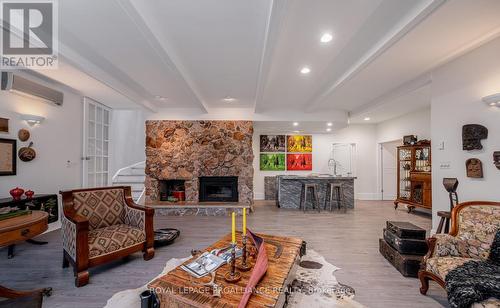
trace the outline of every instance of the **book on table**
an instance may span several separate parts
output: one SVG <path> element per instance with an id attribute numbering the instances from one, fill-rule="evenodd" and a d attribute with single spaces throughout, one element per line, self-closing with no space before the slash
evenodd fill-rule
<path id="1" fill-rule="evenodd" d="M 213 250 L 210 252 L 206 252 L 201 255 L 193 261 L 187 264 L 181 266 L 182 269 L 191 275 L 196 278 L 200 278 L 205 276 L 212 272 L 216 271 L 217 269 L 230 261 L 232 257 L 231 254 L 231 249 L 227 248 L 217 250 Z M 240 248 L 236 248 L 236 258 L 241 257 L 242 255 L 242 251 Z"/>

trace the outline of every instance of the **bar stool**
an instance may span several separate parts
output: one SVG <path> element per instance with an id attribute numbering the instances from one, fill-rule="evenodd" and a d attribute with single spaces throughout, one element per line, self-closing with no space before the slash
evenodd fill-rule
<path id="1" fill-rule="evenodd" d="M 333 208 L 332 203 L 335 202 L 337 203 L 337 207 L 340 211 L 341 207 L 345 210 L 347 209 L 345 205 L 345 201 L 344 197 L 343 188 L 342 184 L 338 183 L 328 183 L 327 188 L 327 192 L 326 192 L 324 208 L 326 211 L 327 205 L 328 203 L 329 207 L 329 211 L 333 211 Z"/>
<path id="2" fill-rule="evenodd" d="M 300 207 L 305 213 L 307 209 L 308 193 L 307 195 L 308 191 L 311 191 L 311 195 L 312 197 L 310 201 L 311 201 L 312 207 L 314 210 L 316 207 L 319 213 L 320 211 L 319 199 L 318 194 L 318 185 L 316 184 L 309 184 L 303 183 L 302 186 L 300 202 Z"/>

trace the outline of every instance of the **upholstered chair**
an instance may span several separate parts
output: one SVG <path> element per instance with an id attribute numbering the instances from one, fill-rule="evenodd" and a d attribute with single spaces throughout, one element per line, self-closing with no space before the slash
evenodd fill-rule
<path id="1" fill-rule="evenodd" d="M 80 287 L 86 285 L 89 280 L 88 268 L 122 258 L 138 251 L 143 251 L 144 260 L 150 260 L 154 255 L 154 241 L 153 220 L 154 210 L 135 204 L 131 196 L 131 188 L 126 186 L 83 189 L 59 192 L 62 196 L 64 214 L 62 218 L 63 268 L 70 264 L 74 267 L 75 277 L 75 286 Z"/>
<path id="2" fill-rule="evenodd" d="M 471 260 L 484 260 L 488 259 L 491 245 L 497 231 L 500 227 L 500 202 L 474 201 L 462 203 L 454 207 L 451 214 L 451 220 L 452 226 L 449 234 L 437 234 L 427 240 L 429 246 L 429 250 L 422 263 L 422 267 L 418 274 L 421 284 L 420 292 L 425 295 L 428 292 L 429 280 L 435 280 L 441 287 L 445 288 L 445 279 L 447 274 L 453 269 Z"/>

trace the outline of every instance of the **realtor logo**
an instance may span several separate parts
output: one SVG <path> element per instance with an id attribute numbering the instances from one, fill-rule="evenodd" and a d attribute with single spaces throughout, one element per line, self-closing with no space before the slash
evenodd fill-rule
<path id="1" fill-rule="evenodd" d="M 13 68 L 16 69 L 44 69 L 57 68 L 57 54 L 58 32 L 56 3 L 54 0 L 10 1 L 5 0 L 0 2 L 0 6 L 2 19 L 1 57 L 0 68 L 5 69 Z"/>

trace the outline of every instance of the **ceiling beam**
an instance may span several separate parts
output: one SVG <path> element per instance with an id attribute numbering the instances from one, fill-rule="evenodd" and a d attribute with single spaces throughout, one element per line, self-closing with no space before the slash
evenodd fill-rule
<path id="1" fill-rule="evenodd" d="M 426 69 L 424 73 L 413 79 L 407 82 L 406 82 L 361 106 L 356 108 L 350 112 L 350 117 L 358 116 L 374 110 L 403 96 L 410 94 L 432 83 L 432 71 L 441 66 L 456 59 L 496 38 L 500 37 L 500 27 L 497 27 L 476 39 L 457 49 L 452 53 L 438 60 L 430 65 Z"/>
<path id="2" fill-rule="evenodd" d="M 60 40 L 58 40 L 59 49 L 58 52 L 59 61 L 64 62 L 74 67 L 79 71 L 116 92 L 122 96 L 143 107 L 152 112 L 158 112 L 158 107 L 145 99 L 138 93 L 132 90 L 120 81 L 103 70 Z M 11 31 L 21 39 L 23 31 L 12 24 L 10 24 Z M 52 80 L 53 79 L 45 75 L 43 70 L 33 71 L 30 74 L 39 78 L 43 76 Z M 80 90 L 67 86 L 69 88 L 78 92 Z M 81 95 L 90 95 L 90 93 L 84 93 Z M 57 82 L 62 84 L 61 81 L 55 81 Z M 70 35 L 68 32 L 66 35 Z"/>
<path id="3" fill-rule="evenodd" d="M 276 47 L 278 39 L 284 24 L 291 1 L 281 0 L 271 0 L 269 4 L 268 17 L 267 15 L 266 27 L 262 52 L 259 67 L 255 98 L 253 109 L 256 113 L 262 112 L 262 103 L 265 89 L 268 79 L 275 47 Z"/>
<path id="4" fill-rule="evenodd" d="M 59 61 L 64 61 L 88 76 L 103 84 L 114 91 L 152 112 L 157 112 L 158 110 L 157 106 L 147 100 L 140 94 L 132 90 L 128 86 L 93 63 L 60 41 L 59 42 Z"/>
<path id="5" fill-rule="evenodd" d="M 399 98 L 409 94 L 431 84 L 432 82 L 432 76 L 430 73 L 426 73 L 412 80 L 401 85 L 396 88 L 357 108 L 356 108 L 349 113 L 350 118 L 365 114 L 378 108 Z"/>
<path id="6" fill-rule="evenodd" d="M 187 86 L 193 99 L 198 103 L 200 108 L 206 113 L 209 109 L 194 81 L 190 77 L 186 69 L 182 64 L 180 60 L 176 55 L 173 48 L 166 42 L 160 38 L 161 36 L 158 29 L 162 29 L 155 22 L 155 18 L 152 16 L 145 16 L 146 12 L 142 11 L 130 0 L 114 0 L 122 9 L 132 21 L 149 44 L 152 49 L 159 57 L 164 65 L 173 73 L 174 73 L 177 79 Z"/>
<path id="7" fill-rule="evenodd" d="M 446 2 L 448 0 L 426 0 L 423 4 L 416 8 L 412 14 L 407 18 L 399 23 L 370 49 L 357 61 L 341 74 L 338 78 L 334 79 L 326 89 L 315 96 L 309 101 L 307 109 L 309 111 L 316 109 L 318 105 L 335 92 L 335 90 L 353 78 L 397 42 Z"/>

